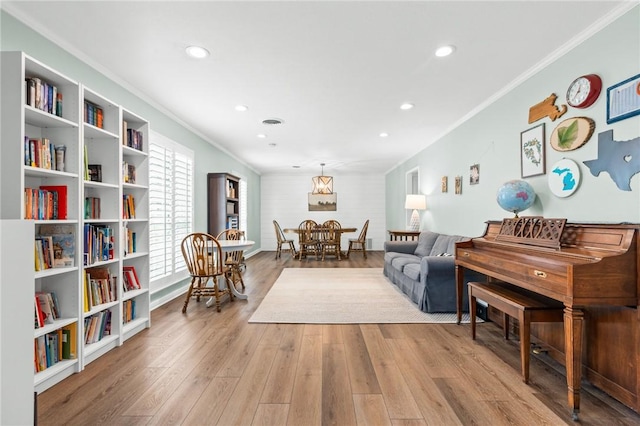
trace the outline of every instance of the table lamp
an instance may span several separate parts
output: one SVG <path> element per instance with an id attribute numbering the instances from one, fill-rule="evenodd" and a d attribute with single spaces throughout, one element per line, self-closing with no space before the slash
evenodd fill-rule
<path id="1" fill-rule="evenodd" d="M 421 194 L 407 194 L 405 204 L 405 209 L 413 209 L 412 213 L 409 228 L 409 230 L 414 231 L 419 231 L 420 225 L 420 218 L 418 210 L 426 210 L 426 196 Z"/>

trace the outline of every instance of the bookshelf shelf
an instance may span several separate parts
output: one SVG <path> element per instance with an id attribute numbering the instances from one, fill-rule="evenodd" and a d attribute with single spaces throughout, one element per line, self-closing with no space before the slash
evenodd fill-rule
<path id="1" fill-rule="evenodd" d="M 83 318 L 90 316 L 110 308 L 116 306 L 118 306 L 120 302 L 118 301 L 113 301 L 115 302 L 102 303 L 104 304 L 97 305 L 91 308 L 91 310 L 87 312 L 83 312 Z"/>
<path id="2" fill-rule="evenodd" d="M 34 380 L 34 385 L 37 391 L 45 382 L 53 380 L 57 378 L 60 374 L 66 373 L 65 378 L 72 374 L 77 367 L 79 363 L 77 359 L 71 360 L 63 360 L 48 368 L 40 372 L 35 373 Z M 48 386 L 40 390 L 44 390 L 50 386 Z"/>
<path id="3" fill-rule="evenodd" d="M 149 269 L 148 216 L 148 160 L 149 122 L 80 83 L 69 78 L 22 52 L 2 51 L 0 64 L 2 72 L 0 106 L 2 110 L 0 130 L 1 176 L 3 183 L 3 202 L 0 206 L 0 219 L 21 222 L 28 231 L 12 237 L 14 242 L 29 234 L 26 244 L 27 278 L 20 277 L 20 286 L 1 294 L 20 294 L 21 312 L 31 317 L 15 330 L 28 343 L 20 354 L 31 388 L 27 396 L 33 412 L 33 391 L 42 392 L 74 373 L 81 372 L 87 364 L 113 348 L 123 344 L 127 338 L 150 326 L 148 281 Z M 72 332 L 76 359 L 64 359 L 34 374 L 34 342 L 45 341 L 55 343 Z M 116 294 L 105 298 L 96 296 L 99 301 L 116 299 L 93 307 L 84 313 L 85 276 L 97 267 L 106 269 L 114 281 L 109 281 Z M 127 326 L 127 335 L 123 334 L 123 266 L 135 266 L 142 289 L 126 297 L 136 302 L 136 327 Z M 84 318 L 103 315 L 108 310 L 111 316 L 110 334 L 90 345 L 84 343 Z M 34 299 L 51 306 L 55 320 L 36 329 Z M 135 196 L 137 219 L 126 222 L 122 219 L 123 197 L 126 193 Z M 125 230 L 135 233 L 136 251 L 124 260 Z M 135 183 L 124 184 L 122 170 L 124 161 L 135 166 Z M 34 239 L 37 243 L 38 266 L 68 264 L 75 265 L 34 271 Z M 93 263 L 84 266 L 85 230 L 94 232 L 86 255 Z M 3 264 L 5 276 L 20 275 L 13 265 Z M 37 293 L 47 294 L 51 302 L 47 304 Z M 45 208 L 32 201 L 47 199 Z M 96 180 L 87 179 L 89 169 Z M 136 146 L 127 146 L 130 137 Z M 64 219 L 41 220 L 47 217 Z M 102 252 L 95 252 L 98 243 Z"/>
<path id="4" fill-rule="evenodd" d="M 78 321 L 77 317 L 72 318 L 62 318 L 55 320 L 53 324 L 47 324 L 43 327 L 35 329 L 34 337 L 38 337 L 52 332 Z"/>
<path id="5" fill-rule="evenodd" d="M 123 300 L 129 300 L 141 295 L 148 293 L 148 289 L 139 289 L 137 290 L 131 290 L 124 292 L 123 293 Z"/>

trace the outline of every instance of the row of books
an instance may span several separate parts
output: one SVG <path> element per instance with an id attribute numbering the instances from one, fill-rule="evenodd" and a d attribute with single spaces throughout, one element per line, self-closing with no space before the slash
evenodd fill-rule
<path id="1" fill-rule="evenodd" d="M 100 341 L 103 337 L 111 334 L 111 318 L 112 314 L 110 310 L 105 310 L 85 318 L 84 323 L 84 338 L 85 344 L 91 344 Z"/>
<path id="2" fill-rule="evenodd" d="M 44 220 L 67 220 L 67 186 L 60 185 L 54 186 L 41 186 L 38 188 L 24 188 L 25 219 Z"/>
<path id="3" fill-rule="evenodd" d="M 135 219 L 135 199 L 133 195 L 129 194 L 123 194 L 123 219 Z"/>
<path id="4" fill-rule="evenodd" d="M 140 282 L 138 278 L 136 270 L 134 266 L 123 266 L 123 288 L 125 292 L 132 290 L 141 289 L 142 287 Z"/>
<path id="5" fill-rule="evenodd" d="M 37 337 L 34 341 L 34 372 L 37 373 L 43 371 L 61 361 L 66 360 L 75 359 L 77 355 L 76 344 L 76 322 L 50 333 Z"/>
<path id="6" fill-rule="evenodd" d="M 135 299 L 131 299 L 123 302 L 123 323 L 127 323 L 135 319 L 136 319 L 136 304 Z"/>
<path id="7" fill-rule="evenodd" d="M 103 109 L 99 106 L 95 104 L 85 100 L 84 103 L 84 122 L 94 126 L 102 129 L 104 126 L 104 114 Z"/>
<path id="8" fill-rule="evenodd" d="M 128 128 L 127 122 L 123 120 L 123 145 L 142 151 L 143 149 L 143 133 L 134 129 Z"/>
<path id="9" fill-rule="evenodd" d="M 117 276 L 112 276 L 108 268 L 103 267 L 91 268 L 86 270 L 84 276 L 84 312 L 88 312 L 94 307 L 106 303 L 112 302 L 117 300 L 117 291 L 116 286 L 117 280 Z"/>
<path id="10" fill-rule="evenodd" d="M 54 268 L 74 267 L 75 263 L 75 234 L 54 234 L 52 235 L 38 235 L 35 239 L 34 253 L 35 271 L 41 271 Z"/>
<path id="11" fill-rule="evenodd" d="M 126 256 L 128 254 L 137 252 L 136 241 L 136 232 L 126 227 L 124 229 L 124 235 L 125 239 L 124 246 L 124 255 Z"/>
<path id="12" fill-rule="evenodd" d="M 28 166 L 42 168 L 50 170 L 65 171 L 65 165 L 66 145 L 56 145 L 47 138 L 36 139 L 25 135 L 24 142 L 24 164 Z"/>
<path id="13" fill-rule="evenodd" d="M 114 258 L 115 236 L 113 229 L 107 225 L 102 225 L 84 224 L 84 265 L 88 266 L 98 262 L 110 260 Z"/>
<path id="14" fill-rule="evenodd" d="M 47 324 L 52 324 L 56 319 L 60 318 L 60 311 L 57 297 L 55 293 L 37 292 L 35 295 L 34 305 L 35 303 L 35 310 L 34 314 L 35 316 L 34 325 L 36 329 L 44 327 Z"/>
<path id="15" fill-rule="evenodd" d="M 100 202 L 100 198 L 96 197 L 85 197 L 84 206 L 84 219 L 100 219 L 101 213 Z"/>
<path id="16" fill-rule="evenodd" d="M 26 104 L 40 110 L 62 117 L 62 110 L 63 100 L 62 93 L 58 91 L 57 86 L 54 85 L 37 77 L 26 77 Z"/>
<path id="17" fill-rule="evenodd" d="M 136 169 L 134 165 L 130 164 L 126 161 L 123 161 L 122 168 L 123 178 L 123 182 L 126 183 L 135 184 L 136 182 Z"/>

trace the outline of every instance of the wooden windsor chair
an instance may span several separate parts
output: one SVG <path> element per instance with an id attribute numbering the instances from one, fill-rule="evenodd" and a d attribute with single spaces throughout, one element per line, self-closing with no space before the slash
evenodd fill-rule
<path id="1" fill-rule="evenodd" d="M 183 256 L 191 277 L 191 281 L 181 313 L 186 313 L 190 299 L 194 296 L 199 303 L 201 297 L 214 297 L 216 304 L 216 310 L 220 313 L 220 300 L 227 293 L 231 301 L 233 301 L 233 295 L 230 291 L 227 285 L 223 290 L 219 286 L 218 281 L 220 277 L 224 277 L 228 273 L 228 269 L 225 265 L 222 250 L 216 238 L 209 234 L 203 233 L 193 233 L 186 236 L 181 243 L 181 248 Z M 210 280 L 213 285 L 208 285 Z"/>
<path id="2" fill-rule="evenodd" d="M 311 253 L 317 258 L 320 252 L 319 241 L 317 235 L 317 223 L 312 220 L 303 220 L 298 227 L 299 245 L 299 249 L 298 256 L 299 260 Z"/>
<path id="3" fill-rule="evenodd" d="M 357 251 L 362 252 L 365 259 L 367 258 L 366 249 L 367 242 L 366 238 L 369 222 L 368 218 L 364 224 L 360 234 L 357 239 L 349 239 L 349 245 L 347 255 L 348 258 L 353 250 L 353 253 Z"/>
<path id="4" fill-rule="evenodd" d="M 295 248 L 294 241 L 286 238 L 282 229 L 277 221 L 273 220 L 277 241 L 276 259 L 280 258 L 284 246 L 288 245 L 290 247 L 283 250 L 290 251 L 293 258 L 297 255 Z"/>
<path id="5" fill-rule="evenodd" d="M 326 254 L 335 255 L 339 261 L 341 257 L 341 234 L 340 232 L 341 226 L 339 222 L 335 220 L 327 220 L 321 225 L 320 238 L 320 245 L 322 253 L 322 259 L 324 262 Z"/>
<path id="6" fill-rule="evenodd" d="M 245 286 L 242 275 L 242 271 L 245 267 L 244 258 L 244 250 L 236 250 L 234 251 L 229 251 L 225 253 L 225 264 L 227 267 L 227 274 L 225 275 L 228 285 L 233 285 L 237 290 L 240 283 L 242 290 L 244 290 Z M 233 229 L 228 229 L 219 233 L 217 237 L 218 240 L 245 240 L 245 235 L 244 231 Z"/>

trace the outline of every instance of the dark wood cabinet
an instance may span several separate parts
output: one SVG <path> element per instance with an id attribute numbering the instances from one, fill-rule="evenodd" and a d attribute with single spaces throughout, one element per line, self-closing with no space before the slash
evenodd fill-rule
<path id="1" fill-rule="evenodd" d="M 215 236 L 226 229 L 239 229 L 239 178 L 230 174 L 224 173 L 208 173 L 207 178 L 207 211 L 208 223 L 207 232 L 212 235 Z"/>

